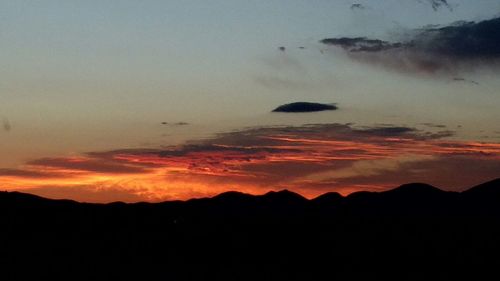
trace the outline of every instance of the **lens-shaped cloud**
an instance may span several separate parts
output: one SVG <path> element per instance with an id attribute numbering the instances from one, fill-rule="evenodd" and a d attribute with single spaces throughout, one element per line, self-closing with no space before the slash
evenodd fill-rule
<path id="1" fill-rule="evenodd" d="M 323 111 L 335 110 L 339 108 L 334 104 L 313 103 L 311 102 L 295 102 L 293 103 L 292 103 L 281 105 L 274 109 L 273 112 L 294 113 L 314 112 Z"/>

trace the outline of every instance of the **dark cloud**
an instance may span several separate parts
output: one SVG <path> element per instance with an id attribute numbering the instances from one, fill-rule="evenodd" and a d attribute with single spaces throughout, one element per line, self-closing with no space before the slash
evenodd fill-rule
<path id="1" fill-rule="evenodd" d="M 377 39 L 370 39 L 363 37 L 357 37 L 353 38 L 345 37 L 339 38 L 329 38 L 321 40 L 321 43 L 329 45 L 339 46 L 345 50 L 351 52 L 377 52 L 401 47 L 403 43 L 392 43 L 384 41 Z"/>
<path id="2" fill-rule="evenodd" d="M 3 119 L 2 117 L 2 124 L 4 131 L 9 132 L 12 128 L 11 124 L 8 118 L 4 117 Z"/>
<path id="3" fill-rule="evenodd" d="M 402 137 L 414 140 L 434 140 L 451 136 L 455 133 L 451 131 L 433 132 L 425 131 L 410 127 L 392 125 L 388 124 L 381 126 L 371 126 L 357 127 L 353 124 L 346 124 L 332 123 L 330 124 L 311 124 L 300 126 L 287 126 L 250 128 L 245 130 L 219 134 L 216 138 L 206 141 L 227 145 L 255 146 L 262 145 L 277 145 L 282 144 L 282 141 L 270 139 L 266 137 L 273 136 L 291 136 L 304 137 L 319 140 L 341 140 L 364 141 L 376 142 L 380 138 L 383 142 L 385 137 Z"/>
<path id="4" fill-rule="evenodd" d="M 443 130 L 445 131 L 433 132 L 426 132 L 424 135 L 424 139 L 430 139 L 428 140 L 434 139 L 438 139 L 451 137 L 455 135 L 455 131 L 449 130 Z"/>
<path id="5" fill-rule="evenodd" d="M 500 60 L 500 17 L 478 22 L 459 22 L 443 27 L 426 27 L 414 31 L 410 39 L 400 42 L 389 42 L 377 39 L 370 39 L 362 37 L 349 38 L 345 37 L 339 38 L 328 38 L 320 41 L 327 45 L 339 47 L 346 51 L 351 58 L 371 64 L 378 64 L 401 71 L 413 72 L 432 73 L 440 72 L 454 74 L 462 71 L 484 66 L 497 66 Z"/>
<path id="6" fill-rule="evenodd" d="M 207 163 L 217 164 L 227 161 L 235 161 L 249 162 L 250 160 L 263 159 L 272 155 L 299 155 L 303 153 L 303 141 L 307 144 L 312 140 L 311 144 L 333 141 L 343 141 L 375 144 L 383 146 L 387 145 L 387 138 L 398 138 L 407 140 L 418 141 L 437 140 L 454 135 L 452 131 L 432 132 L 424 131 L 409 127 L 389 125 L 368 127 L 356 127 L 351 124 L 314 124 L 299 126 L 258 127 L 237 131 L 217 134 L 214 138 L 191 141 L 181 146 L 174 146 L 161 149 L 128 149 L 86 153 L 84 159 L 54 158 L 43 158 L 27 164 L 56 168 L 74 169 L 104 173 L 135 173 L 166 164 L 152 161 L 134 162 L 121 162 L 122 156 L 128 159 L 134 155 L 141 159 L 152 157 L 157 157 L 179 162 L 188 161 L 189 165 L 194 164 L 203 165 Z M 339 155 L 345 156 L 363 154 L 363 149 L 361 145 L 359 148 L 351 148 L 341 151 L 334 151 Z"/>
<path id="7" fill-rule="evenodd" d="M 493 58 L 498 58 L 500 55 L 500 34 L 498 31 L 500 27 L 500 17 L 494 19 L 477 22 L 459 22 L 445 27 L 425 29 L 415 37 L 414 46 L 424 51 L 459 59 L 477 59 L 482 58 L 486 59 Z"/>
<path id="8" fill-rule="evenodd" d="M 147 154 L 151 153 L 152 154 L 156 153 L 159 150 L 157 149 L 136 148 L 138 149 L 119 149 L 107 151 L 93 152 L 88 152 L 84 154 L 87 157 L 93 159 L 102 159 L 106 161 L 114 161 L 114 156 L 117 155 L 121 155 L 141 153 Z"/>
<path id="9" fill-rule="evenodd" d="M 374 135 L 379 136 L 399 136 L 403 135 L 412 134 L 418 131 L 414 128 L 407 127 L 389 126 L 385 126 L 387 127 L 377 127 L 369 128 L 362 130 L 358 130 L 359 133 Z"/>
<path id="10" fill-rule="evenodd" d="M 416 128 L 395 126 L 384 126 L 380 127 L 373 127 L 360 130 L 353 130 L 360 134 L 366 134 L 374 136 L 383 137 L 408 137 L 412 139 L 419 140 L 426 140 L 439 139 L 453 136 L 456 132 L 447 130 L 446 131 L 432 132 L 417 130 Z"/>
<path id="11" fill-rule="evenodd" d="M 402 137 L 415 140 L 432 140 L 450 137 L 455 135 L 455 132 L 449 130 L 434 132 L 424 131 L 411 127 L 388 125 L 382 126 L 377 126 L 357 128 L 350 127 L 353 134 L 359 136 L 391 137 Z"/>
<path id="12" fill-rule="evenodd" d="M 334 104 L 310 103 L 312 102 L 296 102 L 292 103 L 286 104 L 276 107 L 273 111 L 274 112 L 295 113 L 314 112 L 322 111 L 333 110 L 334 110 L 338 109 L 336 105 Z"/>
<path id="13" fill-rule="evenodd" d="M 13 169 L 3 168 L 5 169 L 0 169 L 0 177 L 4 176 L 7 177 L 19 177 L 36 179 L 49 178 L 59 177 L 63 175 L 60 173 L 47 173 L 39 171 L 26 170 L 20 169 Z"/>
<path id="14" fill-rule="evenodd" d="M 294 151 L 293 149 L 284 149 L 265 147 L 260 147 L 238 146 L 222 145 L 220 141 L 216 139 L 216 144 L 208 143 L 191 144 L 183 145 L 181 148 L 177 147 L 170 150 L 162 150 L 155 153 L 159 156 L 164 157 L 174 157 L 185 156 L 189 154 L 195 153 L 226 152 L 236 152 L 242 154 L 252 155 L 256 154 L 260 152 L 273 153 L 287 152 Z"/>
<path id="15" fill-rule="evenodd" d="M 161 122 L 162 125 L 175 126 L 186 126 L 191 124 L 187 122 L 173 122 L 175 123 L 168 122 Z"/>
<path id="16" fill-rule="evenodd" d="M 426 123 L 422 123 L 420 124 L 431 128 L 446 128 L 447 126 L 442 124 L 438 124 L 427 122 Z"/>
<path id="17" fill-rule="evenodd" d="M 203 172 L 207 169 L 218 172 L 210 177 L 221 176 L 231 182 L 230 173 L 250 176 L 246 179 L 238 178 L 239 183 L 247 180 L 252 184 L 268 186 L 279 184 L 310 174 L 332 169 L 338 169 L 347 168 L 357 161 L 367 161 L 371 159 L 398 157 L 401 153 L 420 154 L 424 149 L 426 154 L 432 154 L 433 147 L 425 148 L 416 148 L 428 141 L 438 141 L 452 135 L 452 132 L 440 132 L 434 133 L 420 130 L 410 127 L 385 125 L 369 127 L 356 127 L 351 124 L 313 124 L 301 126 L 286 126 L 250 128 L 243 130 L 218 134 L 213 138 L 191 142 L 185 145 L 157 151 L 149 151 L 142 153 L 138 150 L 128 154 L 136 154 L 138 159 L 146 155 L 156 156 L 170 163 L 184 163 L 192 173 Z M 452 153 L 472 153 L 465 147 L 456 146 L 448 149 Z M 450 146 L 446 143 L 442 146 Z"/>
<path id="18" fill-rule="evenodd" d="M 477 85 L 478 85 L 480 84 L 476 81 L 467 79 L 460 77 L 454 77 L 452 80 L 452 81 L 457 82 L 461 82 Z"/>
<path id="19" fill-rule="evenodd" d="M 361 4 L 357 3 L 353 3 L 350 7 L 351 10 L 364 10 L 365 8 L 365 6 Z"/>
<path id="20" fill-rule="evenodd" d="M 115 161 L 102 159 L 80 158 L 43 158 L 34 160 L 27 163 L 28 165 L 35 166 L 57 169 L 66 170 L 71 170 L 91 172 L 99 173 L 122 174 L 144 173 L 147 170 L 143 167 L 142 167 L 120 163 L 119 161 Z"/>
<path id="21" fill-rule="evenodd" d="M 29 169 L 0 169 L 0 176 L 16 176 L 33 178 L 42 177 L 64 173 L 68 171 L 78 171 L 108 174 L 133 174 L 148 173 L 152 169 L 170 164 L 175 165 L 184 162 L 188 165 L 220 164 L 226 161 L 239 161 L 243 163 L 265 158 L 271 155 L 300 155 L 304 153 L 303 145 L 320 145 L 327 144 L 331 141 L 343 141 L 351 143 L 367 143 L 386 147 L 388 139 L 397 138 L 409 141 L 425 141 L 442 139 L 453 135 L 452 131 L 429 132 L 410 127 L 388 125 L 368 127 L 356 127 L 351 124 L 315 124 L 299 126 L 258 127 L 232 132 L 220 133 L 212 138 L 192 141 L 180 146 L 174 146 L 161 149 L 128 149 L 86 153 L 83 157 L 51 158 L 42 158 L 25 163 Z M 336 156 L 360 155 L 364 153 L 362 144 L 357 148 L 351 148 L 340 151 L 335 150 Z M 459 144 L 445 144 L 448 149 L 460 149 Z M 150 158 L 154 160 L 148 161 L 138 161 Z M 164 158 L 166 162 L 156 161 Z"/>
<path id="22" fill-rule="evenodd" d="M 427 2 L 429 2 L 434 10 L 437 11 L 439 8 L 444 7 L 448 8 L 448 9 L 452 10 L 452 9 L 451 5 L 446 1 L 448 0 L 427 0 Z"/>

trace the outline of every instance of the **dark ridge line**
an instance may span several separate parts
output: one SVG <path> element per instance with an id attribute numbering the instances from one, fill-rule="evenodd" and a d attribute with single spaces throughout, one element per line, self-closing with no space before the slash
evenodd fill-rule
<path id="1" fill-rule="evenodd" d="M 240 199 L 248 199 L 252 200 L 282 198 L 305 202 L 319 202 L 323 201 L 362 197 L 366 195 L 405 195 L 409 194 L 413 195 L 418 194 L 460 194 L 474 196 L 482 194 L 491 195 L 500 194 L 500 178 L 494 179 L 461 191 L 446 191 L 437 187 L 424 183 L 412 183 L 404 184 L 392 189 L 381 191 L 357 191 L 344 196 L 336 192 L 327 192 L 316 197 L 309 199 L 298 193 L 285 189 L 277 191 L 270 191 L 264 194 L 256 195 L 235 191 L 228 191 L 209 197 L 192 198 L 185 200 L 169 200 L 157 202 L 150 202 L 144 201 L 132 202 L 114 201 L 106 203 L 100 203 L 84 202 L 68 199 L 54 199 L 17 191 L 0 191 L 0 207 L 5 195 L 12 196 L 16 200 L 29 200 L 39 202 L 55 202 L 69 204 L 96 205 L 102 206 L 111 205 L 158 205 L 172 203 L 185 203 L 205 201 L 214 201 Z"/>

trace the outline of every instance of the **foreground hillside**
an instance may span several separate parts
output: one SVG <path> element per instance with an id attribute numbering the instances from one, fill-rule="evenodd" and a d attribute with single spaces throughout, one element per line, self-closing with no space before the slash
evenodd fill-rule
<path id="1" fill-rule="evenodd" d="M 360 192 L 343 197 L 336 193 L 328 193 L 312 200 L 308 200 L 290 191 L 272 192 L 259 197 L 235 192 L 224 193 L 212 198 L 159 203 L 135 203 L 87 204 L 64 200 L 52 200 L 16 192 L 0 192 L 0 274 L 3 280 L 118 280 L 126 278 L 134 280 L 415 280 L 500 280 L 500 178 L 460 193 L 443 191 L 425 184 L 408 184 L 390 191 L 378 193 Z"/>

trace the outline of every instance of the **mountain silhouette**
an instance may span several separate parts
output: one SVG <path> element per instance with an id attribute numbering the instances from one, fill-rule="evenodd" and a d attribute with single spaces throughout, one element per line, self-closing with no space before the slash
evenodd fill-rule
<path id="1" fill-rule="evenodd" d="M 238 192 L 226 192 L 210 198 L 154 203 L 122 203 L 98 204 L 80 203 L 69 200 L 54 200 L 17 192 L 0 192 L 0 269 L 2 280 L 308 280 L 500 280 L 498 253 L 500 249 L 500 178 L 461 192 L 448 192 L 426 184 L 417 183 L 407 184 L 384 192 L 358 192 L 345 196 L 332 192 L 310 200 L 288 190 L 269 192 L 263 195 L 251 195 Z"/>
<path id="2" fill-rule="evenodd" d="M 462 199 L 467 206 L 469 206 L 468 212 L 481 213 L 491 215 L 495 214 L 500 216 L 500 179 L 496 179 L 491 181 L 478 185 L 467 190 L 461 193 Z"/>
<path id="3" fill-rule="evenodd" d="M 49 199 L 39 196 L 31 194 L 19 192 L 13 191 L 15 192 L 0 191 L 0 208 L 4 208 L 11 207 L 15 208 L 22 207 L 29 207 L 31 208 L 36 207 L 51 206 L 73 204 L 79 204 L 75 201 L 69 200 L 57 200 Z"/>
<path id="4" fill-rule="evenodd" d="M 409 184 L 405 184 L 398 187 L 394 189 L 383 192 L 385 194 L 397 194 L 397 196 L 431 196 L 437 194 L 442 194 L 446 191 L 444 191 L 431 185 L 423 183 L 411 183 Z"/>
<path id="5" fill-rule="evenodd" d="M 334 204 L 342 200 L 343 196 L 340 194 L 336 192 L 330 192 L 323 194 L 311 200 L 313 202 L 316 204 Z"/>
<path id="6" fill-rule="evenodd" d="M 478 185 L 467 190 L 463 192 L 464 195 L 473 196 L 496 197 L 500 197 L 500 178 L 487 182 L 479 185 Z"/>
<path id="7" fill-rule="evenodd" d="M 260 199 L 266 201 L 267 203 L 279 205 L 300 204 L 306 203 L 307 199 L 302 196 L 298 194 L 285 189 L 277 192 L 275 191 L 271 191 L 261 196 L 260 195 Z"/>

